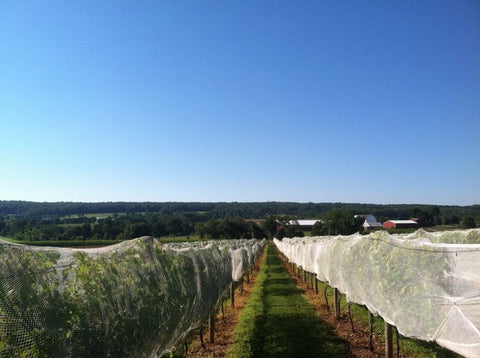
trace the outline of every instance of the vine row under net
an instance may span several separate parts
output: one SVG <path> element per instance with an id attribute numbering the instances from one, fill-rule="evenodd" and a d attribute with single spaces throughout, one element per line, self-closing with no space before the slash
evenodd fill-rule
<path id="1" fill-rule="evenodd" d="M 480 229 L 431 233 L 419 230 L 413 234 L 389 234 L 383 230 L 368 235 L 330 236 L 274 240 L 277 247 L 290 261 L 300 266 L 307 271 L 316 274 L 318 279 L 327 283 L 345 294 L 348 301 L 364 305 L 374 314 L 379 315 L 388 323 L 396 327 L 402 335 L 428 341 L 435 341 L 440 345 L 468 357 L 480 357 Z"/>
<path id="2" fill-rule="evenodd" d="M 160 357 L 174 349 L 190 331 L 204 322 L 213 311 L 232 281 L 239 280 L 261 251 L 266 241 L 248 240 L 236 240 L 180 244 L 162 244 L 151 237 L 144 237 L 116 245 L 94 249 L 41 248 L 0 242 L 0 357 Z"/>

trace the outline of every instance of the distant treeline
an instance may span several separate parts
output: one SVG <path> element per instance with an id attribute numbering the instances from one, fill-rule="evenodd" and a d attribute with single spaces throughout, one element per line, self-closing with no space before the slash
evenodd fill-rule
<path id="1" fill-rule="evenodd" d="M 361 223 L 353 220 L 353 214 L 374 214 L 379 222 L 391 219 L 402 219 L 417 218 L 420 226 L 425 227 L 436 225 L 461 225 L 465 227 L 474 227 L 480 224 L 480 205 L 468 206 L 404 205 L 399 204 L 391 205 L 340 203 L 304 203 L 282 202 L 231 203 L 169 202 L 160 203 L 146 202 L 118 202 L 88 203 L 68 202 L 46 203 L 19 201 L 0 201 L 0 236 L 24 241 L 67 240 L 124 240 L 146 235 L 155 237 L 196 235 L 206 238 L 238 238 L 291 236 L 303 233 L 294 230 L 290 232 L 277 232 L 277 220 L 302 219 L 324 219 L 324 224 L 315 228 L 316 234 L 348 234 L 359 230 Z"/>
<path id="2" fill-rule="evenodd" d="M 301 218 L 320 218 L 326 213 L 335 209 L 346 210 L 353 213 L 366 214 L 373 214 L 379 219 L 407 219 L 420 210 L 426 210 L 433 205 L 413 204 L 390 204 L 386 205 L 378 204 L 343 203 L 311 203 L 283 202 L 99 202 L 95 203 L 75 202 L 41 202 L 19 201 L 0 201 L 0 215 L 17 215 L 25 217 L 38 217 L 78 215 L 96 213 L 157 213 L 163 215 L 174 215 L 190 213 L 199 213 L 210 219 L 231 217 L 250 218 L 262 218 L 272 215 L 292 215 Z M 464 206 L 455 206 L 435 205 L 439 210 L 443 219 L 448 221 L 451 216 L 462 217 L 468 215 L 478 217 L 480 213 L 480 205 Z"/>

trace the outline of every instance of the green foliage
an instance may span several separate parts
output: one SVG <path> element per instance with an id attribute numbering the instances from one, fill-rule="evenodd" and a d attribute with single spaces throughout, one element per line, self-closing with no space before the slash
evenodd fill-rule
<path id="1" fill-rule="evenodd" d="M 284 229 L 284 233 L 283 237 L 287 237 L 291 238 L 296 237 L 302 237 L 304 236 L 304 232 L 300 229 L 293 226 L 288 226 Z"/>
<path id="2" fill-rule="evenodd" d="M 270 239 L 274 237 L 279 237 L 275 234 L 277 234 L 277 226 L 278 226 L 276 217 L 272 215 L 271 215 L 267 217 L 266 217 L 262 224 L 262 228 L 265 232 L 266 236 Z"/>
<path id="3" fill-rule="evenodd" d="M 327 235 L 349 235 L 363 230 L 362 223 L 363 225 L 363 218 L 356 219 L 353 214 L 345 210 L 338 209 L 334 209 L 326 215 L 324 224 L 315 228 L 315 232 L 320 231 Z"/>
<path id="4" fill-rule="evenodd" d="M 175 346 L 190 330 L 208 317 L 232 279 L 232 266 L 229 248 L 257 244 L 255 240 L 247 242 L 220 242 L 218 246 L 210 245 L 196 249 L 192 244 L 180 250 L 171 250 L 153 239 L 146 238 L 126 242 L 113 248 L 100 251 L 47 250 L 31 249 L 22 245 L 13 245 L 0 242 L 0 357 L 127 357 L 150 356 L 155 352 L 161 353 Z"/>
<path id="5" fill-rule="evenodd" d="M 240 237 L 284 237 L 299 236 L 301 232 L 294 232 L 290 230 L 277 232 L 277 220 L 328 217 L 339 211 L 351 214 L 373 214 L 381 221 L 388 219 L 407 219 L 418 216 L 420 224 L 424 227 L 441 224 L 459 224 L 461 218 L 469 216 L 480 218 L 480 205 L 466 206 L 399 205 L 388 205 L 341 203 L 299 203 L 283 202 L 231 203 L 175 203 L 171 202 L 157 203 L 147 202 L 79 203 L 71 202 L 43 203 L 20 201 L 0 201 L 0 235 L 14 239 L 28 241 L 63 240 L 123 240 L 146 235 L 157 237 L 170 236 L 186 236 L 196 233 L 204 237 L 238 237 L 241 231 Z M 312 235 L 326 235 L 338 232 L 351 232 L 354 228 L 348 229 L 351 224 L 334 223 L 339 217 L 334 218 L 332 225 L 326 224 L 315 229 Z M 251 224 L 249 228 L 235 228 L 235 220 L 246 220 L 252 218 L 264 220 L 260 227 Z M 227 219 L 232 221 L 227 224 L 221 221 Z M 220 223 L 209 223 L 218 219 Z"/>
<path id="6" fill-rule="evenodd" d="M 213 240 L 222 239 L 238 239 L 263 238 L 264 232 L 256 223 L 238 218 L 225 218 L 223 219 L 216 219 L 203 223 L 197 224 L 196 229 L 198 234 L 203 238 L 205 237 Z"/>
<path id="7" fill-rule="evenodd" d="M 473 228 L 477 227 L 477 224 L 474 217 L 472 216 L 465 216 L 462 220 L 462 227 L 467 229 L 469 228 Z"/>
<path id="8" fill-rule="evenodd" d="M 418 222 L 421 227 L 430 227 L 436 225 L 438 225 L 442 223 L 439 206 L 429 206 L 423 209 L 417 208 L 412 212 L 412 217 L 418 217 Z"/>
<path id="9" fill-rule="evenodd" d="M 93 212 L 95 216 L 91 219 L 106 215 L 114 218 L 116 214 L 131 215 L 136 213 L 153 214 L 164 216 L 182 215 L 187 216 L 191 215 L 201 217 L 200 221 L 206 221 L 217 218 L 233 217 L 250 218 L 266 218 L 273 215 L 292 215 L 299 218 L 310 218 L 319 217 L 334 209 L 346 210 L 355 214 L 371 213 L 378 218 L 391 219 L 407 219 L 411 217 L 419 217 L 415 214 L 418 210 L 429 211 L 432 205 L 404 204 L 393 204 L 389 205 L 350 203 L 303 203 L 281 202 L 250 202 L 246 203 L 238 202 L 229 203 L 219 202 L 110 202 L 89 203 L 69 202 L 45 203 L 22 201 L 0 201 L 0 216 L 12 216 L 32 218 L 53 218 L 71 216 L 83 219 Z M 452 206 L 442 205 L 438 207 L 441 218 L 448 221 L 453 215 L 460 217 L 467 215 L 472 215 L 476 217 L 480 214 L 480 205 L 464 206 Z M 0 231 L 2 226 L 0 221 Z"/>
<path id="10" fill-rule="evenodd" d="M 313 226 L 311 233 L 312 236 L 323 236 L 328 235 L 328 227 L 321 221 L 317 221 Z"/>

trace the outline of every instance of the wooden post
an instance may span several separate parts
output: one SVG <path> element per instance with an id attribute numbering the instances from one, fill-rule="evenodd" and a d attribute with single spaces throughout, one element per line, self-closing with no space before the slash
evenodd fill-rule
<path id="1" fill-rule="evenodd" d="M 398 330 L 396 326 L 393 328 L 395 328 L 396 344 L 396 357 L 399 358 L 400 356 L 400 346 L 399 335 L 400 337 Z"/>
<path id="2" fill-rule="evenodd" d="M 214 343 L 214 339 L 215 335 L 214 331 L 215 327 L 215 317 L 212 313 L 209 318 L 209 341 L 210 343 Z"/>
<path id="3" fill-rule="evenodd" d="M 340 297 L 339 292 L 337 288 L 334 288 L 334 305 L 335 319 L 338 320 L 340 319 Z"/>
<path id="4" fill-rule="evenodd" d="M 385 357 L 388 358 L 393 358 L 393 341 L 392 326 L 386 322 L 385 323 Z"/>
<path id="5" fill-rule="evenodd" d="M 353 317 L 351 309 L 351 302 L 349 302 L 348 305 L 348 312 L 349 318 L 351 325 L 352 332 L 356 333 L 355 332 L 355 330 L 353 321 Z"/>
<path id="6" fill-rule="evenodd" d="M 232 280 L 230 287 L 230 295 L 231 305 L 233 309 L 235 301 L 234 296 L 234 283 Z"/>
<path id="7" fill-rule="evenodd" d="M 318 285 L 317 274 L 315 273 L 313 277 L 314 281 L 314 292 L 317 296 L 318 292 Z"/>
<path id="8" fill-rule="evenodd" d="M 327 289 L 328 291 L 328 285 L 325 285 L 324 295 L 325 301 L 327 308 L 327 309 L 330 313 L 330 310 L 328 300 Z"/>
<path id="9" fill-rule="evenodd" d="M 374 322 L 374 317 L 372 313 L 370 311 L 369 314 L 369 348 L 372 353 L 374 349 L 373 340 Z"/>
<path id="10" fill-rule="evenodd" d="M 200 340 L 202 348 L 206 349 L 205 348 L 203 337 L 203 325 L 200 325 L 200 333 L 199 331 Z"/>

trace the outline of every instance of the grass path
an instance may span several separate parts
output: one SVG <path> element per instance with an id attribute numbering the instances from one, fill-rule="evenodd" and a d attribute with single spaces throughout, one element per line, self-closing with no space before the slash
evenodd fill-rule
<path id="1" fill-rule="evenodd" d="M 247 305 L 240 316 L 238 325 L 235 331 L 233 344 L 229 351 L 228 358 L 251 357 L 349 357 L 350 353 L 346 342 L 333 335 L 326 323 L 317 316 L 314 306 L 307 302 L 303 296 L 303 292 L 298 288 L 290 277 L 283 263 L 277 254 L 273 244 L 269 244 L 266 250 L 252 295 Z"/>

